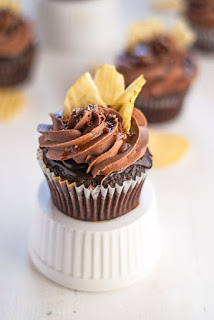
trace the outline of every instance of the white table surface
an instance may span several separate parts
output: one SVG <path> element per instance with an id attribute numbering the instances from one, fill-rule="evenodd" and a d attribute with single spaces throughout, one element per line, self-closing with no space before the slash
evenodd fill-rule
<path id="1" fill-rule="evenodd" d="M 158 200 L 160 221 L 165 242 L 161 261 L 149 278 L 136 284 L 129 288 L 114 292 L 98 294 L 92 294 L 72 291 L 59 286 L 46 279 L 35 270 L 29 260 L 27 251 L 29 230 L 38 188 L 43 176 L 36 159 L 37 137 L 36 127 L 38 123 L 49 121 L 48 113 L 60 109 L 67 87 L 88 67 L 85 61 L 75 61 L 66 57 L 60 59 L 59 54 L 43 52 L 38 63 L 34 77 L 30 84 L 24 87 L 28 102 L 25 111 L 13 122 L 0 125 L 0 165 L 1 175 L 0 198 L 0 320 L 29 320 L 33 319 L 74 320 L 116 319 L 131 320 L 190 320 L 214 319 L 214 252 L 213 248 L 214 238 L 214 207 L 213 203 L 214 159 L 214 106 L 213 102 L 214 92 L 213 88 L 214 56 L 199 55 L 200 72 L 193 89 L 186 102 L 185 110 L 178 119 L 164 126 L 154 126 L 161 131 L 174 132 L 186 136 L 190 142 L 190 151 L 176 166 L 164 169 L 153 169 L 150 174 L 150 179 L 155 187 Z"/>

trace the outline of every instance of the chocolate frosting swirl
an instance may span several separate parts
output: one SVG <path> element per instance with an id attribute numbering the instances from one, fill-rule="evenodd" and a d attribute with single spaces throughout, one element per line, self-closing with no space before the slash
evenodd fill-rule
<path id="1" fill-rule="evenodd" d="M 53 125 L 42 124 L 38 126 L 38 131 L 42 134 L 39 140 L 40 148 L 49 148 L 46 157 L 52 160 L 61 161 L 72 159 L 78 164 L 87 164 L 87 168 L 86 173 L 91 173 L 93 177 L 100 175 L 107 176 L 113 172 L 119 171 L 133 164 L 138 160 L 143 157 L 146 151 L 149 139 L 149 135 L 146 120 L 143 114 L 138 110 L 134 108 L 132 119 L 131 132 L 127 133 L 123 130 L 122 125 L 123 120 L 119 113 L 110 108 L 105 108 L 95 105 L 90 105 L 82 109 L 75 109 L 72 113 L 69 119 L 64 119 L 61 114 L 50 114 L 52 119 Z"/>
<path id="2" fill-rule="evenodd" d="M 187 2 L 186 0 L 187 6 L 187 15 L 192 22 L 196 24 L 201 26 L 203 28 L 212 29 L 214 26 L 214 1 L 212 0 L 188 0 Z"/>
<path id="3" fill-rule="evenodd" d="M 32 44 L 33 39 L 33 35 L 32 30 L 29 24 L 20 17 L 7 10 L 0 10 L 0 58 L 11 58 L 22 53 L 26 49 Z"/>
<path id="4" fill-rule="evenodd" d="M 187 90 L 196 74 L 196 67 L 193 59 L 189 53 L 179 51 L 176 47 L 172 39 L 168 35 L 164 35 L 155 38 L 150 41 L 139 44 L 132 49 L 127 51 L 118 58 L 117 68 L 125 77 L 126 85 L 128 85 L 141 74 L 143 74 L 147 80 L 147 82 L 140 94 L 143 98 L 150 97 L 159 97 L 171 94 L 179 93 Z"/>

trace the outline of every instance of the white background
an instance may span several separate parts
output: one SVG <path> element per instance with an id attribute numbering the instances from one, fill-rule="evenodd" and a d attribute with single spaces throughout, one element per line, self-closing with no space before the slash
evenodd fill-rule
<path id="1" fill-rule="evenodd" d="M 36 160 L 37 138 L 36 127 L 38 123 L 49 121 L 48 112 L 55 111 L 62 107 L 64 95 L 68 87 L 88 66 L 88 62 L 80 61 L 45 51 L 40 54 L 31 83 L 24 87 L 28 102 L 25 110 L 20 117 L 10 123 L 0 125 L 0 168 L 1 176 L 0 199 L 0 319 L 5 320 L 53 319 L 68 320 L 122 319 L 127 320 L 189 320 L 214 319 L 214 259 L 213 255 L 214 231 L 214 207 L 213 203 L 214 159 L 214 119 L 213 90 L 214 56 L 208 55 L 197 56 L 200 67 L 198 78 L 186 102 L 185 109 L 179 118 L 164 126 L 155 126 L 155 128 L 165 132 L 173 132 L 184 135 L 190 142 L 190 151 L 176 166 L 164 169 L 153 169 L 150 174 L 150 179 L 155 187 L 159 205 L 159 216 L 165 243 L 160 263 L 149 278 L 128 288 L 116 292 L 97 294 L 90 294 L 72 291 L 54 284 L 38 273 L 30 263 L 27 252 L 29 230 L 38 187 L 43 177 Z M 129 8 L 129 19 L 140 16 L 138 8 L 140 1 L 135 5 L 126 3 L 126 9 Z"/>

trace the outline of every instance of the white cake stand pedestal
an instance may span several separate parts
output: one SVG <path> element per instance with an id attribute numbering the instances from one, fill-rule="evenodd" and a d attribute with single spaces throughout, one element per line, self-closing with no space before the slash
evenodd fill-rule
<path id="1" fill-rule="evenodd" d="M 153 269 L 159 260 L 161 252 L 161 238 L 154 192 L 150 181 L 146 180 L 142 191 L 140 204 L 136 209 L 125 215 L 109 221 L 99 222 L 86 222 L 77 220 L 69 217 L 60 212 L 52 203 L 48 187 L 45 181 L 40 185 L 38 196 L 38 202 L 32 227 L 30 246 L 30 255 L 33 262 L 36 267 L 40 272 L 53 281 L 63 286 L 77 290 L 86 291 L 105 291 L 118 289 L 130 285 L 139 279 L 148 275 Z"/>

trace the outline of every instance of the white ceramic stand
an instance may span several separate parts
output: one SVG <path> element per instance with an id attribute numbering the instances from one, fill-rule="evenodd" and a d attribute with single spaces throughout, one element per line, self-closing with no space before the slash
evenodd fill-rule
<path id="1" fill-rule="evenodd" d="M 141 203 L 136 209 L 125 215 L 110 221 L 100 222 L 87 222 L 76 220 L 65 215 L 55 208 L 51 201 L 48 187 L 45 181 L 42 183 L 39 190 L 38 203 L 35 214 L 35 218 L 32 227 L 32 235 L 30 245 L 30 255 L 33 262 L 39 271 L 52 280 L 66 287 L 83 291 L 105 291 L 118 289 L 129 285 L 141 278 L 147 276 L 158 262 L 161 252 L 161 239 L 156 207 L 154 192 L 151 183 L 147 180 L 144 185 L 141 197 Z"/>

